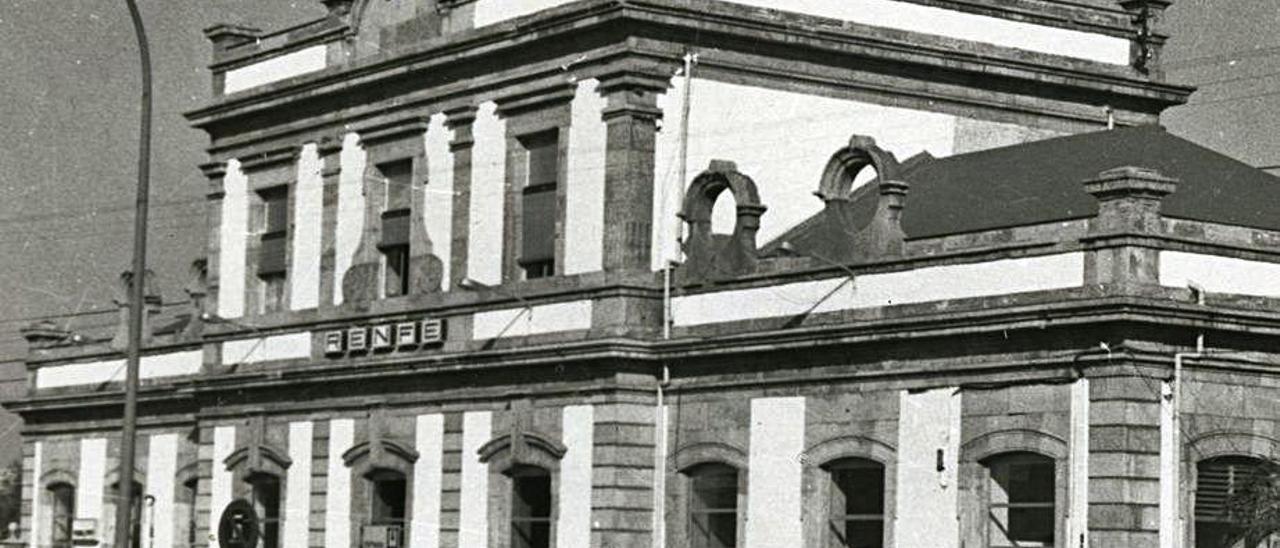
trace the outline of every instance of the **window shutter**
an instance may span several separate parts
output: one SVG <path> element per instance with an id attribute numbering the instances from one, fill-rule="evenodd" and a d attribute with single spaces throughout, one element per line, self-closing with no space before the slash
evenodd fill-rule
<path id="1" fill-rule="evenodd" d="M 1234 485 L 1241 479 L 1236 477 L 1241 471 L 1237 465 L 1228 461 L 1217 460 L 1202 464 L 1198 471 L 1195 514 L 1197 519 L 1204 520 L 1220 520 L 1227 517 L 1227 501 L 1233 490 Z"/>
<path id="2" fill-rule="evenodd" d="M 526 192 L 523 196 L 522 223 L 522 245 L 520 262 L 525 263 L 554 260 L 555 252 L 556 192 L 552 189 L 535 192 Z"/>
<path id="3" fill-rule="evenodd" d="M 385 179 L 387 203 L 385 209 L 389 211 L 409 208 L 413 190 L 412 169 L 412 162 L 409 158 L 380 164 L 377 168 Z"/>
<path id="4" fill-rule="evenodd" d="M 526 186 L 528 188 L 550 185 L 554 186 L 558 180 L 558 132 L 550 132 L 524 140 L 528 156 L 528 167 L 529 171 Z"/>
<path id="5" fill-rule="evenodd" d="M 379 243 L 379 247 L 409 246 L 410 222 L 410 212 L 406 209 L 397 210 L 384 212 L 382 216 L 382 224 L 381 239 Z"/>
<path id="6" fill-rule="evenodd" d="M 275 232 L 263 236 L 260 243 L 258 267 L 258 275 L 263 275 L 284 273 L 286 269 L 286 232 Z"/>

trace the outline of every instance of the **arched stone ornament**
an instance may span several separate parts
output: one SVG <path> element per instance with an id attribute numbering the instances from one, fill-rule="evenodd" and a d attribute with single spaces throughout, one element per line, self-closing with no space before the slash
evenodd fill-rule
<path id="1" fill-rule="evenodd" d="M 848 144 L 833 154 L 824 171 L 816 194 L 824 203 L 822 236 L 813 252 L 838 261 L 844 261 L 901 254 L 906 236 L 901 227 L 900 219 L 908 187 L 901 179 L 901 165 L 893 154 L 879 147 L 872 137 L 853 134 Z M 874 169 L 877 175 L 878 197 L 875 211 L 869 223 L 861 228 L 855 225 L 853 199 L 856 190 L 853 186 L 856 177 L 868 167 Z"/>
<path id="2" fill-rule="evenodd" d="M 686 260 L 684 273 L 694 279 L 728 279 L 754 271 L 758 257 L 756 239 L 761 217 L 767 209 L 761 202 L 755 182 L 737 170 L 736 163 L 714 159 L 708 168 L 695 178 L 687 191 L 680 217 L 688 226 L 688 235 L 684 245 Z M 732 194 L 737 209 L 733 234 L 726 236 L 713 234 L 711 224 L 713 208 L 720 194 L 727 191 Z"/>

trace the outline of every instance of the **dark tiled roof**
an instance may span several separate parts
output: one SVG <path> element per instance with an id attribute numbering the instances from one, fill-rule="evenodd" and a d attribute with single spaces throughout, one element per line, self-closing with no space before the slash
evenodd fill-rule
<path id="1" fill-rule="evenodd" d="M 921 162 L 904 170 L 902 176 L 910 185 L 902 220 L 908 238 L 930 237 L 1089 217 L 1097 213 L 1096 199 L 1083 191 L 1083 182 L 1106 170 L 1123 166 L 1149 167 L 1180 180 L 1177 190 L 1163 201 L 1162 213 L 1171 217 L 1276 230 L 1280 230 L 1280 178 L 1166 132 L 1159 126 L 1143 126 L 1067 136 Z M 870 220 L 876 198 L 871 184 L 855 190 L 856 224 L 860 227 Z M 810 219 L 776 240 L 792 240 L 797 244 L 817 236 L 809 233 L 820 224 Z"/>

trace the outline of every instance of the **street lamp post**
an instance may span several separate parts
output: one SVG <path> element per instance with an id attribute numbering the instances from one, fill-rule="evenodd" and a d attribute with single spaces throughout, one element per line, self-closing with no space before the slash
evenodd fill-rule
<path id="1" fill-rule="evenodd" d="M 146 279 L 146 250 L 152 106 L 151 64 L 148 43 L 142 19 L 135 0 L 126 0 L 138 43 L 141 69 L 141 114 L 132 271 L 129 304 L 128 339 L 126 353 L 126 374 L 118 490 L 119 496 L 116 506 L 114 545 L 118 548 L 129 548 L 132 529 L 133 474 L 136 449 L 136 417 L 138 382 Z"/>

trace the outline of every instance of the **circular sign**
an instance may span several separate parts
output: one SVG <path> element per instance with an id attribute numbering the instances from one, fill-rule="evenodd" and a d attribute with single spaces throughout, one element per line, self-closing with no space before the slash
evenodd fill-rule
<path id="1" fill-rule="evenodd" d="M 236 499 L 230 503 L 222 513 L 218 528 L 218 543 L 221 548 L 256 548 L 259 536 L 258 519 L 253 507 L 249 501 L 242 499 Z"/>

